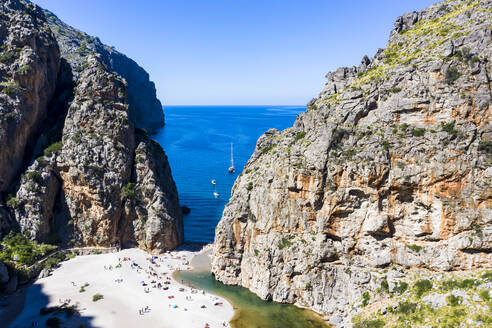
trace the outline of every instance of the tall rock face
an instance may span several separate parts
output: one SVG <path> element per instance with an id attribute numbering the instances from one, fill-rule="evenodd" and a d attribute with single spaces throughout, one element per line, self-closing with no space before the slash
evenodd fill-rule
<path id="1" fill-rule="evenodd" d="M 24 162 L 29 154 L 42 125 L 48 114 L 47 105 L 55 92 L 60 58 L 58 46 L 41 10 L 37 7 L 17 1 L 11 0 L 0 3 L 0 141 L 0 192 L 5 192 L 23 167 Z"/>
<path id="2" fill-rule="evenodd" d="M 176 188 L 165 153 L 158 144 L 149 139 L 146 131 L 134 125 L 157 128 L 163 124 L 147 121 L 152 115 L 148 111 L 162 114 L 162 109 L 155 97 L 155 90 L 146 73 L 131 60 L 99 43 L 104 52 L 90 51 L 72 53 L 68 44 L 80 42 L 79 36 L 70 41 L 73 30 L 57 20 L 67 30 L 53 34 L 53 20 L 48 24 L 45 11 L 34 5 L 18 0 L 3 2 L 0 22 L 2 42 L 2 70 L 0 120 L 0 196 L 0 234 L 13 229 L 20 231 L 34 240 L 70 246 L 107 246 L 118 243 L 124 246 L 137 246 L 152 252 L 158 252 L 178 246 L 183 240 L 182 216 Z M 132 119 L 132 115 L 141 116 L 144 120 Z M 148 104 L 139 96 L 149 96 Z"/>
<path id="3" fill-rule="evenodd" d="M 132 174 L 135 182 L 127 186 L 124 190 L 125 210 L 123 224 L 127 228 L 123 231 L 122 239 L 123 245 L 137 245 L 141 248 L 149 250 L 156 249 L 168 249 L 180 244 L 183 240 L 183 221 L 174 219 L 183 215 L 179 205 L 177 189 L 172 179 L 169 163 L 165 154 L 159 144 L 152 140 L 145 134 L 138 132 L 137 137 L 137 146 L 135 150 L 135 163 Z"/>
<path id="4" fill-rule="evenodd" d="M 293 128 L 282 131 L 269 130 L 258 140 L 256 149 L 234 186 L 231 198 L 216 229 L 213 272 L 221 282 L 245 286 L 264 299 L 293 303 L 328 315 L 337 326 L 350 326 L 350 318 L 360 310 L 360 301 L 376 292 L 380 279 L 392 280 L 397 272 L 403 277 L 410 269 L 424 272 L 492 268 L 492 150 L 491 99 L 492 3 L 488 1 L 447 1 L 398 18 L 386 49 L 380 49 L 373 58 L 364 57 L 359 67 L 341 68 L 326 76 L 328 81 L 319 96 L 310 102 L 306 112 L 298 116 Z M 383 270 L 391 265 L 395 270 Z"/>
<path id="5" fill-rule="evenodd" d="M 80 75 L 74 98 L 68 111 L 63 130 L 63 144 L 57 158 L 57 164 L 60 176 L 63 181 L 62 190 L 69 212 L 69 216 L 73 221 L 81 241 L 88 246 L 116 242 L 118 222 L 123 210 L 120 192 L 124 185 L 129 182 L 133 163 L 133 152 L 135 147 L 134 128 L 129 119 L 126 101 L 126 84 L 114 74 L 107 71 L 96 56 L 89 56 L 87 64 Z"/>
<path id="6" fill-rule="evenodd" d="M 93 37 L 66 24 L 60 20 L 51 12 L 44 10 L 48 23 L 56 38 L 60 47 L 61 56 L 69 63 L 76 79 L 83 70 L 87 57 L 92 53 L 96 53 L 100 55 L 102 61 L 109 69 L 125 79 L 128 85 L 128 97 L 130 118 L 136 127 L 144 129 L 150 133 L 154 133 L 160 128 L 164 126 L 164 116 L 161 103 L 156 97 L 156 91 L 154 83 L 150 81 L 148 73 L 134 61 L 113 48 L 103 44 L 97 37 Z"/>

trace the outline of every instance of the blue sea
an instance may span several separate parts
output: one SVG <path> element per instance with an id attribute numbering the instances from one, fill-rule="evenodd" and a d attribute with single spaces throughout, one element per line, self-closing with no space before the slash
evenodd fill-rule
<path id="1" fill-rule="evenodd" d="M 211 243 L 214 238 L 215 228 L 221 217 L 224 207 L 229 200 L 232 187 L 236 178 L 241 172 L 254 150 L 258 137 L 271 128 L 282 130 L 292 126 L 297 115 L 305 110 L 305 106 L 168 106 L 164 108 L 166 124 L 153 138 L 161 144 L 169 159 L 174 179 L 177 185 L 181 205 L 187 205 L 192 212 L 184 216 L 185 241 Z M 227 173 L 230 165 L 230 145 L 232 141 L 234 148 L 234 159 L 236 170 L 234 174 Z M 210 180 L 216 180 L 216 188 L 220 196 L 215 199 L 213 186 Z"/>

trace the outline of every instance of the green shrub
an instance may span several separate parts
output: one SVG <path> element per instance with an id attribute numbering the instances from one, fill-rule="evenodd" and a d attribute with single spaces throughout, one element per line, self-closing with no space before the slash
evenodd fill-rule
<path id="1" fill-rule="evenodd" d="M 389 142 L 386 140 L 384 140 L 383 143 L 383 148 L 385 151 L 389 151 L 391 147 Z"/>
<path id="2" fill-rule="evenodd" d="M 276 144 L 271 144 L 273 145 L 270 145 L 266 147 L 265 147 L 261 150 L 261 154 L 265 154 L 269 152 L 271 150 L 276 147 Z"/>
<path id="3" fill-rule="evenodd" d="M 42 176 L 40 172 L 36 171 L 30 171 L 25 174 L 25 179 L 33 181 L 37 183 L 41 183 L 42 181 Z"/>
<path id="4" fill-rule="evenodd" d="M 0 260 L 17 268 L 21 268 L 25 266 L 29 266 L 39 259 L 51 252 L 59 247 L 46 244 L 38 244 L 35 242 L 28 239 L 27 237 L 20 233 L 11 232 L 3 238 L 2 242 L 3 246 L 0 251 Z M 18 255 L 18 260 L 14 262 L 13 259 L 15 255 Z"/>
<path id="5" fill-rule="evenodd" d="M 89 286 L 89 283 L 84 283 L 86 284 L 82 285 L 79 291 L 81 293 L 85 292 L 86 290 L 85 288 Z"/>
<path id="6" fill-rule="evenodd" d="M 392 88 L 391 91 L 390 89 L 391 93 L 399 93 L 402 89 L 398 87 L 394 87 L 396 88 Z"/>
<path id="7" fill-rule="evenodd" d="M 281 241 L 278 245 L 279 249 L 283 249 L 284 248 L 289 247 L 293 244 L 292 243 L 288 238 L 283 237 Z"/>
<path id="8" fill-rule="evenodd" d="M 400 294 L 403 294 L 408 288 L 408 284 L 405 282 L 400 282 L 399 284 L 394 287 L 393 292 Z"/>
<path id="9" fill-rule="evenodd" d="M 399 126 L 399 127 L 401 131 L 406 131 L 408 129 L 409 125 L 410 124 L 404 123 Z"/>
<path id="10" fill-rule="evenodd" d="M 482 300 L 488 302 L 490 302 L 490 296 L 489 291 L 488 289 L 484 289 L 479 291 L 479 295 Z"/>
<path id="11" fill-rule="evenodd" d="M 451 294 L 446 297 L 446 302 L 447 300 L 448 305 L 454 307 L 458 305 L 462 302 L 462 297 Z"/>
<path id="12" fill-rule="evenodd" d="M 427 280 L 420 280 L 416 282 L 414 286 L 414 291 L 417 296 L 419 298 L 432 289 L 433 285 L 433 284 L 431 281 Z"/>
<path id="13" fill-rule="evenodd" d="M 353 328 L 383 328 L 385 325 L 385 321 L 384 321 L 380 319 L 377 319 L 373 320 L 364 320 L 357 322 L 353 325 Z"/>
<path id="14" fill-rule="evenodd" d="M 18 207 L 19 205 L 19 201 L 16 197 L 12 195 L 8 195 L 8 197 L 6 203 L 6 204 L 9 208 L 14 209 Z"/>
<path id="15" fill-rule="evenodd" d="M 422 246 L 417 245 L 413 244 L 409 245 L 406 245 L 406 247 L 415 252 L 420 252 L 422 250 Z"/>
<path id="16" fill-rule="evenodd" d="M 353 149 L 349 149 L 351 150 L 344 151 L 340 154 L 344 157 L 348 159 L 352 159 L 356 154 L 356 151 Z"/>
<path id="17" fill-rule="evenodd" d="M 396 311 L 399 313 L 405 314 L 409 314 L 415 312 L 417 308 L 417 304 L 409 301 L 407 301 L 399 303 L 398 307 Z"/>
<path id="18" fill-rule="evenodd" d="M 449 134 L 454 136 L 458 134 L 458 132 L 455 128 L 454 126 L 454 122 L 450 122 L 448 123 L 441 123 L 441 130 L 446 132 Z"/>
<path id="19" fill-rule="evenodd" d="M 413 128 L 411 132 L 413 136 L 420 137 L 420 136 L 424 136 L 425 132 L 425 129 L 421 128 Z"/>
<path id="20" fill-rule="evenodd" d="M 8 51 L 3 51 L 0 55 L 0 61 L 1 63 L 5 63 L 16 57 L 16 53 L 14 51 L 10 51 L 6 50 Z"/>
<path id="21" fill-rule="evenodd" d="M 306 132 L 302 131 L 304 132 L 300 132 L 296 133 L 295 138 L 295 140 L 293 141 L 297 142 L 297 141 L 302 139 L 306 136 Z"/>
<path id="22" fill-rule="evenodd" d="M 94 297 L 92 298 L 93 302 L 96 302 L 104 298 L 105 297 L 101 294 L 98 293 L 92 296 Z"/>
<path id="23" fill-rule="evenodd" d="M 256 257 L 257 256 L 259 255 L 259 250 L 255 249 L 254 252 Z"/>
<path id="24" fill-rule="evenodd" d="M 9 82 L 0 82 L 0 87 L 2 88 L 2 92 L 3 92 L 9 95 L 19 92 L 23 90 L 24 89 L 17 84 L 18 83 L 7 81 Z"/>
<path id="25" fill-rule="evenodd" d="M 249 182 L 247 186 L 247 190 L 250 191 L 253 189 L 253 183 L 251 182 Z"/>
<path id="26" fill-rule="evenodd" d="M 482 232 L 482 227 L 478 224 L 474 222 L 474 223 L 471 224 L 471 228 L 473 229 L 476 234 L 481 234 Z"/>
<path id="27" fill-rule="evenodd" d="M 488 154 L 492 154 L 492 141 L 488 141 L 482 140 L 481 142 L 480 140 L 478 147 L 478 151 L 480 151 L 484 152 Z"/>
<path id="28" fill-rule="evenodd" d="M 125 186 L 122 187 L 121 192 L 121 198 L 122 200 L 127 199 L 132 199 L 132 200 L 136 198 L 136 187 L 135 183 L 128 182 Z"/>
<path id="29" fill-rule="evenodd" d="M 62 147 L 62 143 L 63 142 L 59 141 L 52 144 L 46 148 L 44 150 L 44 155 L 49 157 L 50 156 L 53 154 L 58 152 Z"/>
<path id="30" fill-rule="evenodd" d="M 461 74 L 456 67 L 452 66 L 449 66 L 445 73 L 445 79 L 446 83 L 451 84 L 455 82 L 461 75 Z"/>
<path id="31" fill-rule="evenodd" d="M 22 67 L 18 68 L 17 73 L 21 74 L 19 75 L 23 75 L 25 74 L 29 71 L 30 67 L 29 65 L 23 65 Z"/>
<path id="32" fill-rule="evenodd" d="M 86 42 L 82 42 L 80 46 L 77 51 L 80 55 L 85 55 L 87 52 L 87 47 Z"/>
<path id="33" fill-rule="evenodd" d="M 381 290 L 386 291 L 384 292 L 389 293 L 389 286 L 388 282 L 386 278 L 383 278 L 381 281 Z"/>
<path id="34" fill-rule="evenodd" d="M 469 64 L 472 65 L 480 61 L 479 57 L 476 55 L 475 55 L 471 57 Z"/>
<path id="35" fill-rule="evenodd" d="M 308 106 L 308 110 L 317 110 L 318 108 L 316 104 L 311 104 L 313 105 Z"/>
<path id="36" fill-rule="evenodd" d="M 58 265 L 60 261 L 59 262 L 56 258 L 50 257 L 52 258 L 49 258 L 45 261 L 43 263 L 43 268 L 48 269 L 50 269 L 57 266 Z"/>
<path id="37" fill-rule="evenodd" d="M 76 131 L 74 135 L 72 136 L 72 140 L 76 143 L 80 143 L 82 139 L 82 132 L 80 131 Z"/>
<path id="38" fill-rule="evenodd" d="M 364 307 L 368 305 L 369 304 L 370 296 L 368 292 L 367 291 L 362 294 L 362 306 Z"/>
<path id="39" fill-rule="evenodd" d="M 484 272 L 481 276 L 482 279 L 486 279 L 487 280 L 492 281 L 492 271 L 488 271 Z"/>
<path id="40" fill-rule="evenodd" d="M 43 267 L 46 269 L 50 269 L 58 266 L 58 264 L 66 259 L 66 255 L 62 252 L 58 252 L 57 254 L 49 258 L 43 262 Z"/>
<path id="41" fill-rule="evenodd" d="M 442 282 L 440 286 L 440 290 L 445 291 L 451 291 L 455 289 L 469 289 L 473 288 L 478 285 L 480 285 L 478 281 L 474 279 L 466 279 L 462 280 L 450 279 L 452 280 L 447 280 Z"/>

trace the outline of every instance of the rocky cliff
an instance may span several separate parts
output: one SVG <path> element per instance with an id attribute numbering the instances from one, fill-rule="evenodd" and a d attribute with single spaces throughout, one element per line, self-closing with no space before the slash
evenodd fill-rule
<path id="1" fill-rule="evenodd" d="M 88 56 L 92 53 L 99 54 L 102 62 L 111 70 L 126 80 L 128 87 L 128 101 L 130 118 L 136 127 L 144 129 L 150 133 L 154 133 L 158 129 L 164 126 L 164 116 L 161 103 L 156 97 L 156 92 L 154 83 L 150 81 L 148 73 L 135 62 L 123 54 L 117 51 L 113 48 L 103 44 L 97 37 L 93 37 L 66 24 L 52 13 L 44 9 L 48 24 L 53 32 L 59 45 L 61 55 L 70 65 L 76 80 L 83 70 Z"/>
<path id="2" fill-rule="evenodd" d="M 326 75 L 327 82 L 320 94 L 308 104 L 307 111 L 298 117 L 293 127 L 283 131 L 269 130 L 259 139 L 254 153 L 234 185 L 231 198 L 216 229 L 213 272 L 220 282 L 245 286 L 264 299 L 297 304 L 327 315 L 335 326 L 351 326 L 351 319 L 375 299 L 386 300 L 381 290 L 394 291 L 400 280 L 407 285 L 410 271 L 433 277 L 432 272 L 490 269 L 492 265 L 492 150 L 491 100 L 492 3 L 488 1 L 446 1 L 421 11 L 403 15 L 397 19 L 386 49 L 380 49 L 373 58 L 364 57 L 359 66 L 342 68 Z"/>
<path id="3" fill-rule="evenodd" d="M 137 246 L 155 253 L 181 244 L 183 237 L 182 218 L 176 189 L 165 153 L 160 146 L 149 138 L 145 129 L 154 130 L 163 125 L 162 109 L 155 95 L 155 89 L 146 72 L 130 59 L 60 21 L 53 15 L 28 2 L 17 0 L 7 0 L 0 5 L 0 88 L 0 218 L 2 233 L 12 230 L 19 230 L 33 240 L 64 245 L 109 245 L 117 242 L 124 246 Z M 81 46 L 81 40 L 88 43 Z"/>

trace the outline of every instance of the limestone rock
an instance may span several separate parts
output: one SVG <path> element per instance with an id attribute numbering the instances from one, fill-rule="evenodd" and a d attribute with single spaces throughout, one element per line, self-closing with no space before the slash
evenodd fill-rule
<path id="1" fill-rule="evenodd" d="M 45 268 L 43 269 L 42 269 L 38 276 L 38 279 L 46 278 L 46 277 L 50 276 L 50 270 Z"/>
<path id="2" fill-rule="evenodd" d="M 52 14 L 28 2 L 17 0 L 7 0 L 0 5 L 0 235 L 16 229 L 34 240 L 68 246 L 107 246 L 117 243 L 141 247 L 149 251 L 158 252 L 178 246 L 183 240 L 182 216 L 176 189 L 165 153 L 159 145 L 149 139 L 144 130 L 138 130 L 141 136 L 136 136 L 135 125 L 153 132 L 164 124 L 161 106 L 155 95 L 155 88 L 147 73 L 132 60 L 99 41 L 65 24 Z M 129 201 L 131 195 L 140 197 Z"/>
<path id="3" fill-rule="evenodd" d="M 99 54 L 102 62 L 107 66 L 109 70 L 116 73 L 127 82 L 128 88 L 129 117 L 137 128 L 146 129 L 149 133 L 153 133 L 164 125 L 164 116 L 161 103 L 156 97 L 156 91 L 154 83 L 150 81 L 148 73 L 134 61 L 123 54 L 108 46 L 103 44 L 97 37 L 93 37 L 68 25 L 63 22 L 55 15 L 47 10 L 43 10 L 49 25 L 55 36 L 60 48 L 61 57 L 69 63 L 76 79 L 80 76 L 89 55 L 92 52 Z"/>
<path id="4" fill-rule="evenodd" d="M 135 192 L 125 198 L 125 205 L 124 224 L 127 228 L 122 239 L 124 244 L 135 242 L 141 248 L 151 251 L 156 250 L 160 251 L 174 248 L 183 242 L 183 231 L 182 212 L 179 206 L 177 190 L 171 175 L 170 167 L 166 156 L 159 144 L 152 140 L 144 133 L 140 132 L 137 136 L 137 146 L 135 152 L 135 161 L 134 170 L 135 184 L 130 186 Z"/>
<path id="5" fill-rule="evenodd" d="M 23 167 L 25 161 L 29 158 L 36 137 L 48 113 L 47 104 L 55 92 L 57 76 L 59 68 L 59 50 L 56 41 L 47 24 L 43 13 L 38 6 L 16 0 L 7 0 L 0 3 L 0 141 L 0 192 L 6 192 Z"/>
<path id="6" fill-rule="evenodd" d="M 75 98 L 68 111 L 63 132 L 63 145 L 57 163 L 61 175 L 63 194 L 71 217 L 74 222 L 76 238 L 86 245 L 110 244 L 116 242 L 118 222 L 123 209 L 120 193 L 123 186 L 130 180 L 133 150 L 135 146 L 133 126 L 129 119 L 126 104 L 126 83 L 106 69 L 97 56 L 90 56 L 79 80 Z"/>
<path id="7" fill-rule="evenodd" d="M 341 68 L 326 75 L 327 83 L 316 99 L 309 102 L 306 112 L 298 116 L 293 127 L 282 131 L 270 130 L 258 139 L 255 151 L 235 183 L 230 200 L 216 229 L 212 272 L 220 282 L 245 286 L 264 299 L 297 304 L 327 315 L 340 327 L 351 326 L 350 319 L 359 310 L 363 293 L 380 288 L 378 270 L 388 266 L 439 271 L 492 268 L 492 209 L 490 144 L 492 140 L 490 75 L 491 71 L 491 2 L 448 1 L 398 18 L 386 49 L 380 49 L 372 59 L 364 59 L 359 67 Z M 392 289 L 400 278 L 393 278 Z"/>
<path id="8" fill-rule="evenodd" d="M 29 236 L 33 239 L 44 242 L 53 242 L 50 238 L 50 234 L 54 229 L 54 215 L 53 211 L 60 185 L 53 167 L 48 164 L 36 162 L 24 173 L 20 187 L 17 192 L 17 202 L 15 205 L 15 215 L 22 232 Z"/>

